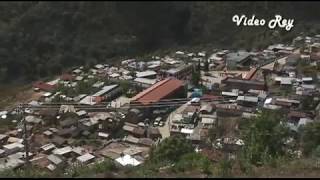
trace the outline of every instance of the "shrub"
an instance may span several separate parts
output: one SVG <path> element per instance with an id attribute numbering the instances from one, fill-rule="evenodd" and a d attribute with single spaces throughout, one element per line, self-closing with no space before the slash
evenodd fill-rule
<path id="1" fill-rule="evenodd" d="M 159 162 L 165 161 L 174 162 L 178 160 L 179 160 L 179 158 L 185 154 L 193 152 L 194 150 L 192 146 L 191 142 L 180 136 L 172 136 L 174 137 L 170 137 L 164 140 L 153 150 L 151 152 L 150 156 L 152 161 Z"/>

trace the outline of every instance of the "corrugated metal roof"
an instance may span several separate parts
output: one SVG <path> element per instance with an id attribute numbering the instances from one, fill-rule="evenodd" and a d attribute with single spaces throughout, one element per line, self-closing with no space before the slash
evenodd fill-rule
<path id="1" fill-rule="evenodd" d="M 287 85 L 291 85 L 293 80 L 293 78 L 281 78 L 281 80 L 280 84 Z"/>
<path id="2" fill-rule="evenodd" d="M 138 94 L 134 97 L 131 99 L 134 101 L 138 101 L 142 103 L 143 104 L 148 104 L 151 102 L 156 102 L 164 98 L 181 87 L 183 86 L 183 81 L 177 80 L 179 79 L 168 78 L 166 79 L 161 81 L 155 84 L 149 88 Z"/>
<path id="3" fill-rule="evenodd" d="M 53 154 L 52 154 L 48 156 L 47 159 L 54 163 L 56 165 L 57 165 L 63 162 L 64 161 L 57 156 Z"/>
<path id="4" fill-rule="evenodd" d="M 230 61 L 239 62 L 245 59 L 250 56 L 250 53 L 245 51 L 237 51 L 239 52 L 235 52 L 227 54 L 227 60 Z"/>
<path id="5" fill-rule="evenodd" d="M 140 78 L 144 77 L 157 75 L 158 74 L 154 71 L 149 71 L 151 70 L 147 71 L 139 72 L 136 73 L 136 77 Z"/>
<path id="6" fill-rule="evenodd" d="M 41 150 L 42 149 L 45 151 L 52 149 L 56 147 L 54 144 L 51 143 L 41 146 Z"/>
<path id="7" fill-rule="evenodd" d="M 176 68 L 172 68 L 166 71 L 168 74 L 175 74 L 183 70 L 192 66 L 194 65 L 191 64 L 186 65 L 179 66 Z"/>
<path id="8" fill-rule="evenodd" d="M 303 76 L 302 81 L 312 81 L 314 79 L 311 77 L 304 77 Z"/>
<path id="9" fill-rule="evenodd" d="M 72 147 L 68 146 L 58 149 L 55 149 L 53 152 L 54 154 L 61 155 L 68 153 L 72 151 Z"/>
<path id="10" fill-rule="evenodd" d="M 5 148 L 3 149 L 8 149 L 8 150 L 16 148 L 22 148 L 20 149 L 24 148 L 24 145 L 20 143 L 10 143 L 12 144 L 8 144 L 3 146 Z"/>
<path id="11" fill-rule="evenodd" d="M 100 96 L 110 91 L 119 86 L 119 85 L 116 84 L 114 85 L 105 86 L 102 88 L 103 89 L 97 92 L 93 95 L 91 96 Z"/>
<path id="12" fill-rule="evenodd" d="M 158 81 L 156 79 L 152 79 L 142 78 L 135 78 L 134 81 L 140 83 L 152 85 L 156 83 Z"/>
<path id="13" fill-rule="evenodd" d="M 238 92 L 222 92 L 222 95 L 227 96 L 236 96 L 234 97 L 238 96 Z"/>
<path id="14" fill-rule="evenodd" d="M 250 96 L 238 96 L 237 101 L 241 101 L 254 102 L 258 102 L 258 97 Z"/>
<path id="15" fill-rule="evenodd" d="M 81 162 L 86 162 L 96 157 L 90 154 L 91 153 L 87 153 L 81 156 L 77 157 L 77 160 Z"/>

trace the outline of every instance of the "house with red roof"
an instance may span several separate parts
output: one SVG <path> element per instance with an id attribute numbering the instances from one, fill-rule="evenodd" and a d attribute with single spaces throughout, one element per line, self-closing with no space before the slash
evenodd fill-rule
<path id="1" fill-rule="evenodd" d="M 34 83 L 33 84 L 33 88 L 36 89 L 49 92 L 53 91 L 58 87 L 55 85 L 51 85 L 42 81 L 38 81 Z"/>
<path id="2" fill-rule="evenodd" d="M 60 78 L 61 80 L 66 81 L 72 81 L 76 78 L 74 76 L 70 74 L 65 73 L 61 75 Z"/>
<path id="3" fill-rule="evenodd" d="M 181 98 L 186 97 L 184 85 L 184 82 L 180 80 L 173 78 L 168 78 L 158 82 L 152 86 L 141 92 L 135 96 L 131 99 L 131 103 L 139 103 L 144 105 L 148 105 L 152 103 L 156 103 L 160 101 L 160 100 L 174 98 Z"/>

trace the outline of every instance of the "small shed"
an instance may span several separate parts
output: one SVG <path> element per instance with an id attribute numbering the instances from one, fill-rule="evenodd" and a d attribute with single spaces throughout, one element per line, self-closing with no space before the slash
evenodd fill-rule
<path id="1" fill-rule="evenodd" d="M 51 131 L 47 130 L 42 133 L 48 137 L 52 137 L 53 133 Z"/>
<path id="2" fill-rule="evenodd" d="M 65 147 L 53 150 L 53 154 L 60 155 L 67 155 L 72 152 L 73 152 L 72 149 L 72 147 L 71 146 L 67 146 Z"/>
<path id="3" fill-rule="evenodd" d="M 124 156 L 117 158 L 116 161 L 117 162 L 123 166 L 131 165 L 132 166 L 137 166 L 141 164 L 141 162 L 140 162 L 131 156 L 129 155 L 124 155 Z"/>
<path id="4" fill-rule="evenodd" d="M 56 155 L 52 154 L 48 156 L 47 159 L 56 165 L 59 165 L 63 163 L 63 159 Z"/>
<path id="5" fill-rule="evenodd" d="M 78 162 L 86 164 L 92 162 L 92 160 L 96 157 L 92 155 L 93 154 L 87 153 L 81 156 L 77 157 L 77 161 L 80 161 Z"/>
<path id="6" fill-rule="evenodd" d="M 52 150 L 57 147 L 52 143 L 50 143 L 45 145 L 44 145 L 40 147 L 44 152 L 47 152 Z"/>

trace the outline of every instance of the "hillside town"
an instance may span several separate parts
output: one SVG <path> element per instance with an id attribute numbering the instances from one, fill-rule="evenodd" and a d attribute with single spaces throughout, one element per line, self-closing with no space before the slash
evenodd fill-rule
<path id="1" fill-rule="evenodd" d="M 205 155 L 213 162 L 217 162 L 226 155 L 231 159 L 244 144 L 239 134 L 239 121 L 252 118 L 264 109 L 279 110 L 287 114 L 287 125 L 291 131 L 297 132 L 299 127 L 311 122 L 320 120 L 320 72 L 316 70 L 320 63 L 320 34 L 313 37 L 298 36 L 289 44 L 274 44 L 263 50 L 250 51 L 240 50 L 214 49 L 210 51 L 193 52 L 179 51 L 163 56 L 154 56 L 146 61 L 134 58 L 123 60 L 116 64 L 97 64 L 90 68 L 77 67 L 48 82 L 38 81 L 32 84 L 35 99 L 29 102 L 24 102 L 14 108 L 0 111 L 0 120 L 8 125 L 8 130 L 0 132 L 0 169 L 16 169 L 28 163 L 50 172 L 77 164 L 91 165 L 109 158 L 121 167 L 126 166 L 140 166 L 147 159 L 151 148 L 170 136 L 181 135 L 190 140 L 198 153 Z M 209 138 L 211 129 L 223 129 L 217 139 Z M 288 151 L 299 157 L 300 149 L 288 147 Z"/>

